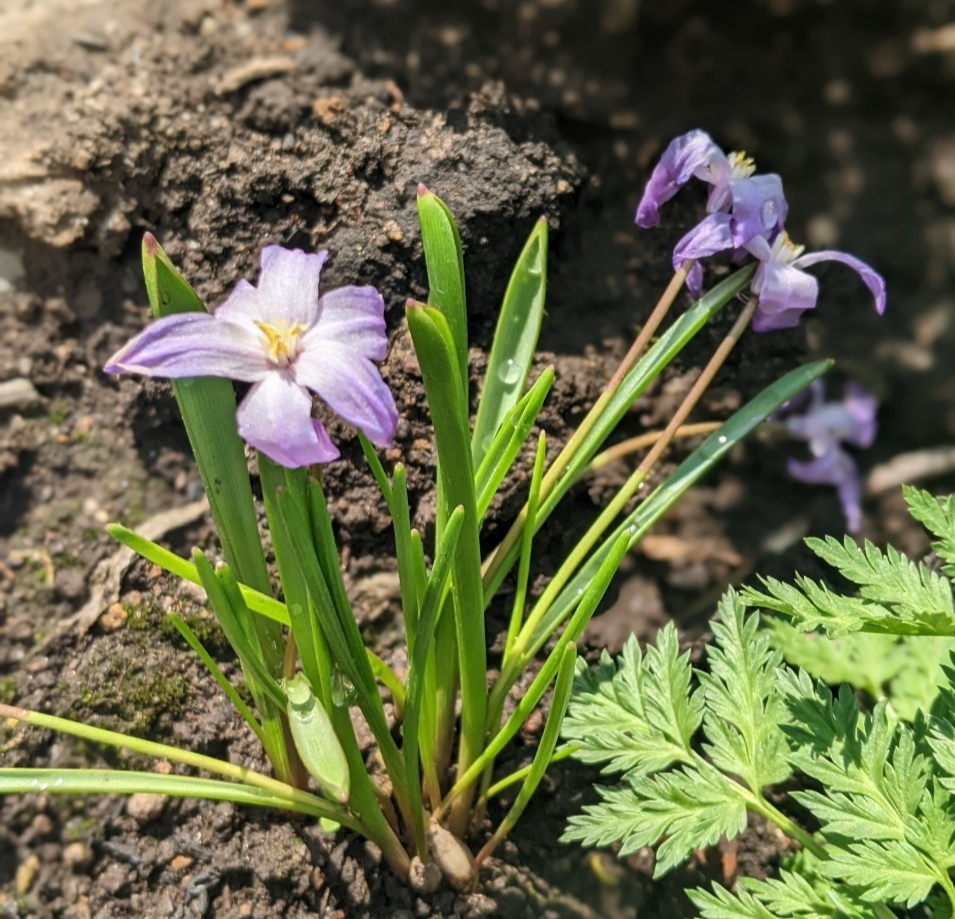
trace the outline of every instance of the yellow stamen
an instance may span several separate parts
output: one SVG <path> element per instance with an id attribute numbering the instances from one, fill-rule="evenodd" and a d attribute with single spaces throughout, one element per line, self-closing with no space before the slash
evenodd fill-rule
<path id="1" fill-rule="evenodd" d="M 733 152 L 729 154 L 728 159 L 734 177 L 739 178 L 745 178 L 754 174 L 755 170 L 755 161 L 744 152 Z"/>
<path id="2" fill-rule="evenodd" d="M 270 324 L 254 319 L 255 326 L 262 332 L 267 346 L 270 360 L 281 366 L 287 366 L 296 355 L 298 348 L 297 338 L 308 328 L 302 324 L 289 325 L 283 320 Z"/>

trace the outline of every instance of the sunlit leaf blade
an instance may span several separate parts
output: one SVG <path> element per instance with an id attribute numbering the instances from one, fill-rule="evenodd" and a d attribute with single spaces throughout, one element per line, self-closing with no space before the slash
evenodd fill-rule
<path id="1" fill-rule="evenodd" d="M 467 416 L 461 409 L 462 401 L 448 383 L 454 380 L 454 341 L 449 325 L 442 312 L 430 307 L 408 306 L 407 313 L 409 327 L 421 370 L 436 441 L 444 520 L 458 506 L 464 509 L 464 520 L 454 555 L 451 582 L 460 674 L 461 710 L 460 756 L 462 770 L 468 767 L 481 750 L 484 737 L 487 692 L 486 687 L 487 671 L 478 515 Z"/>
<path id="2" fill-rule="evenodd" d="M 441 199 L 420 185 L 417 196 L 417 207 L 429 285 L 428 304 L 439 310 L 446 320 L 453 344 L 457 396 L 461 401 L 460 410 L 467 414 L 468 378 L 466 296 L 462 247 L 458 230 L 450 211 Z"/>
<path id="3" fill-rule="evenodd" d="M 270 593 L 268 574 L 259 538 L 243 443 L 239 437 L 235 420 L 236 402 L 231 381 L 205 377 L 172 381 L 173 387 L 226 559 L 240 581 L 264 593 Z M 186 311 L 200 311 L 204 308 L 196 294 L 178 272 L 152 237 L 146 237 L 143 246 L 143 268 L 153 314 L 158 317 Z"/>
<path id="4" fill-rule="evenodd" d="M 344 805 L 349 799 L 350 782 L 349 768 L 346 756 L 329 717 L 321 701 L 316 697 L 307 678 L 302 672 L 284 683 L 288 703 L 288 717 L 293 740 L 303 764 L 321 789 L 333 800 Z"/>
<path id="5" fill-rule="evenodd" d="M 520 397 L 534 356 L 543 318 L 546 292 L 548 226 L 545 218 L 541 218 L 534 227 L 514 268 L 504 298 L 488 360 L 483 387 L 477 409 L 472 440 L 472 448 L 475 467 L 479 466 L 496 432 Z"/>
<path id="6" fill-rule="evenodd" d="M 478 512 L 482 519 L 498 489 L 512 467 L 533 426 L 536 422 L 544 401 L 554 380 L 553 368 L 547 368 L 505 418 L 499 428 L 475 473 Z"/>
<path id="7" fill-rule="evenodd" d="M 131 549 L 143 558 L 177 577 L 200 586 L 201 582 L 194 564 L 119 524 L 108 524 L 107 531 L 117 542 Z M 240 584 L 240 589 L 247 606 L 251 611 L 264 616 L 284 626 L 289 626 L 288 612 L 285 604 L 244 584 Z"/>
<path id="8" fill-rule="evenodd" d="M 143 793 L 160 794 L 176 797 L 226 801 L 241 804 L 296 811 L 318 817 L 325 817 L 354 826 L 354 822 L 339 808 L 316 799 L 311 803 L 290 800 L 277 793 L 240 783 L 197 777 L 111 769 L 26 769 L 0 768 L 0 795 L 32 793 L 81 795 L 88 794 L 114 794 L 129 795 Z"/>
<path id="9" fill-rule="evenodd" d="M 231 684 L 190 627 L 181 617 L 171 611 L 167 616 L 180 634 L 204 665 L 224 693 L 264 746 L 266 741 L 259 723 L 237 691 Z"/>

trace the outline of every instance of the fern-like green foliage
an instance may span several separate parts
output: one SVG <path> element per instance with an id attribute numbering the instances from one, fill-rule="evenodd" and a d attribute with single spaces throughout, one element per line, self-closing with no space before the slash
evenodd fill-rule
<path id="1" fill-rule="evenodd" d="M 625 787 L 601 789 L 602 801 L 571 818 L 565 839 L 601 845 L 619 841 L 624 855 L 660 841 L 656 874 L 661 875 L 688 857 L 695 848 L 714 844 L 721 835 L 736 836 L 746 825 L 747 808 L 767 806 L 760 789 L 789 777 L 784 733 L 785 708 L 773 685 L 780 655 L 769 647 L 768 636 L 758 631 L 758 616 L 745 617 L 742 605 L 732 593 L 721 602 L 722 619 L 715 624 L 711 671 L 703 676 L 697 689 L 690 690 L 692 671 L 687 653 L 679 654 L 677 634 L 671 623 L 659 633 L 657 645 L 643 653 L 632 637 L 615 664 L 605 653 L 596 671 L 580 671 L 573 705 L 564 721 L 563 736 L 578 746 L 577 758 L 603 766 L 606 772 L 626 772 Z M 702 726 L 703 754 L 691 742 Z"/>
<path id="2" fill-rule="evenodd" d="M 904 493 L 911 512 L 936 538 L 932 548 L 946 564 L 941 575 L 924 564 L 916 564 L 891 547 L 884 551 L 867 541 L 862 548 L 847 536 L 842 543 L 832 537 L 806 540 L 811 550 L 859 588 L 857 596 L 845 596 L 820 583 L 796 574 L 794 585 L 770 578 L 761 579 L 765 591 L 745 587 L 741 596 L 746 605 L 774 611 L 791 617 L 793 626 L 807 632 L 821 627 L 832 639 L 857 631 L 897 635 L 918 635 L 955 636 L 955 614 L 950 577 L 955 576 L 955 500 L 951 497 L 940 499 L 914 488 L 906 488 Z"/>
<path id="3" fill-rule="evenodd" d="M 943 666 L 955 650 L 955 639 L 939 638 L 929 641 L 917 636 L 899 636 L 855 631 L 832 641 L 817 633 L 806 635 L 781 618 L 773 618 L 763 623 L 770 633 L 772 645 L 780 651 L 788 664 L 806 670 L 811 676 L 831 685 L 847 684 L 866 693 L 874 703 L 886 699 L 891 715 L 910 722 L 921 712 L 928 711 L 945 682 Z"/>
<path id="4" fill-rule="evenodd" d="M 721 602 L 705 664 L 694 672 L 671 624 L 644 653 L 632 638 L 616 662 L 605 654 L 594 671 L 581 670 L 562 732 L 578 758 L 623 776 L 617 785 L 597 788 L 601 800 L 570 819 L 564 838 L 594 845 L 619 844 L 621 855 L 647 845 L 657 847 L 657 877 L 681 863 L 695 850 L 742 831 L 750 813 L 775 824 L 800 846 L 774 878 L 740 880 L 734 889 L 695 890 L 689 894 L 703 919 L 838 919 L 886 919 L 922 903 L 922 916 L 955 916 L 955 656 L 949 636 L 955 633 L 951 578 L 955 573 L 955 501 L 906 488 L 910 511 L 935 536 L 934 550 L 945 565 L 941 575 L 890 550 L 833 540 L 812 540 L 814 550 L 858 586 L 858 596 L 843 596 L 817 582 L 798 578 L 795 586 L 764 580 L 765 592 L 728 593 Z M 841 642 L 837 651 L 823 634 L 810 639 L 790 628 L 761 629 L 753 604 L 790 617 L 796 629 L 822 628 Z M 805 777 L 780 811 L 767 797 L 768 790 L 796 773 Z M 799 669 L 783 662 L 783 649 L 791 645 L 798 660 Z M 865 688 L 874 705 L 851 688 Z M 826 682 L 844 683 L 835 695 Z"/>

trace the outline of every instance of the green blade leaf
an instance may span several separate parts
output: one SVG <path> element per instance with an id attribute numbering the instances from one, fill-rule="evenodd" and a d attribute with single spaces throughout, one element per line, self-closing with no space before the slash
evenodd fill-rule
<path id="1" fill-rule="evenodd" d="M 250 481 L 248 475 L 243 444 L 238 435 L 235 419 L 236 402 L 231 380 L 205 377 L 173 381 L 172 384 L 227 562 L 236 573 L 238 580 L 266 594 L 271 592 L 264 556 L 259 539 Z M 203 311 L 203 305 L 193 290 L 176 270 L 154 238 L 147 236 L 143 243 L 143 266 L 150 303 L 154 316 L 160 317 L 188 311 Z M 264 628 L 274 646 L 269 663 L 274 676 L 281 661 L 280 635 L 275 627 Z"/>
<path id="2" fill-rule="evenodd" d="M 423 851 L 426 846 L 424 812 L 421 799 L 419 769 L 419 729 L 422 722 L 422 710 L 433 708 L 433 700 L 425 697 L 433 676 L 429 671 L 429 660 L 433 655 L 434 634 L 447 584 L 452 570 L 455 552 L 464 521 L 464 509 L 458 506 L 450 515 L 422 600 L 417 638 L 408 672 L 405 717 L 403 730 L 405 763 L 412 814 L 415 818 L 416 845 Z M 429 728 L 433 722 L 433 712 L 423 721 Z"/>
<path id="3" fill-rule="evenodd" d="M 428 304 L 439 310 L 446 320 L 453 345 L 457 397 L 462 400 L 461 407 L 466 416 L 468 412 L 467 397 L 468 389 L 467 328 L 465 279 L 461 241 L 454 219 L 444 202 L 425 188 L 423 184 L 418 186 L 417 207 L 429 284 Z"/>
<path id="4" fill-rule="evenodd" d="M 508 284 L 495 332 L 474 425 L 472 447 L 475 466 L 479 466 L 497 431 L 517 401 L 523 389 L 534 355 L 543 319 L 546 289 L 548 226 L 545 218 L 541 218 L 534 227 L 515 266 Z"/>
<path id="5" fill-rule="evenodd" d="M 333 800 L 344 805 L 349 799 L 350 776 L 347 759 L 327 712 L 321 702 L 315 695 L 306 676 L 301 673 L 284 683 L 284 687 L 288 702 L 288 716 L 293 740 L 302 762 L 321 789 Z"/>
<path id="6" fill-rule="evenodd" d="M 86 795 L 91 794 L 116 794 L 129 795 L 141 793 L 161 794 L 175 797 L 227 801 L 239 804 L 289 810 L 320 818 L 331 819 L 360 832 L 360 825 L 342 809 L 312 796 L 309 802 L 290 799 L 278 793 L 239 783 L 190 776 L 164 775 L 153 772 L 99 769 L 26 769 L 0 768 L 0 795 L 33 793 Z"/>
<path id="7" fill-rule="evenodd" d="M 168 612 L 168 617 L 177 630 L 193 651 L 198 656 L 223 692 L 232 703 L 236 710 L 253 731 L 264 747 L 267 741 L 257 720 L 237 691 L 231 684 L 190 627 L 185 622 L 182 618 L 173 612 Z"/>
<path id="8" fill-rule="evenodd" d="M 478 516 L 467 417 L 462 411 L 463 400 L 454 391 L 448 392 L 448 382 L 454 379 L 454 343 L 449 325 L 442 313 L 430 307 L 408 306 L 407 313 L 409 326 L 421 369 L 436 440 L 444 520 L 448 518 L 453 508 L 463 507 L 464 517 L 461 535 L 457 542 L 452 573 L 452 596 L 457 640 L 462 704 L 459 767 L 464 772 L 483 747 L 487 696 L 485 631 Z"/>
<path id="9" fill-rule="evenodd" d="M 132 550 L 146 560 L 159 566 L 164 570 L 193 584 L 202 585 L 194 564 L 121 525 L 115 523 L 107 525 L 107 531 L 114 540 Z M 244 584 L 240 584 L 240 590 L 249 610 L 273 620 L 283 626 L 289 626 L 288 611 L 285 604 Z"/>
<path id="10" fill-rule="evenodd" d="M 520 451 L 537 419 L 544 401 L 554 380 L 553 368 L 547 368 L 535 382 L 524 397 L 516 404 L 500 426 L 476 473 L 476 484 L 478 511 L 482 519 Z"/>

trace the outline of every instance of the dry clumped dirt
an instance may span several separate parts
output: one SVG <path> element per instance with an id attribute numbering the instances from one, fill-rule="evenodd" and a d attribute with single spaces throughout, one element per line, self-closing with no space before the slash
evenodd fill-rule
<path id="1" fill-rule="evenodd" d="M 955 435 L 952 276 L 955 139 L 944 106 L 955 64 L 944 30 L 955 11 L 947 2 L 750 2 L 713 16 L 704 0 L 640 9 L 630 0 L 470 0 L 451 6 L 425 0 L 249 1 L 179 0 L 145 6 L 124 0 L 14 0 L 0 8 L 0 563 L 0 699 L 150 736 L 263 769 L 256 746 L 164 618 L 170 607 L 188 617 L 228 674 L 235 665 L 196 593 L 118 554 L 103 530 L 110 519 L 136 526 L 180 552 L 216 547 L 184 436 L 164 384 L 104 378 L 102 361 L 146 320 L 138 257 L 142 232 L 152 231 L 207 302 L 214 304 L 239 277 L 254 277 L 260 247 L 270 242 L 332 251 L 322 284 L 372 283 L 385 296 L 392 347 L 384 371 L 404 416 L 392 457 L 406 460 L 417 524 L 427 526 L 433 506 L 426 408 L 400 304 L 427 292 L 413 201 L 420 181 L 445 199 L 458 220 L 467 256 L 473 369 L 477 380 L 509 270 L 536 218 L 546 215 L 552 234 L 549 311 L 539 366 L 555 363 L 558 381 L 541 421 L 556 448 L 585 409 L 668 278 L 669 247 L 699 210 L 701 196 L 681 195 L 654 234 L 633 230 L 631 212 L 649 163 L 672 134 L 700 124 L 784 175 L 797 231 L 815 246 L 842 246 L 875 263 L 889 281 L 889 314 L 877 322 L 851 277 L 823 273 L 825 307 L 798 332 L 745 340 L 698 414 L 721 418 L 805 355 L 832 354 L 883 398 L 880 444 L 862 461 L 891 485 L 869 493 L 865 536 L 920 554 L 927 543 L 902 513 L 891 462 L 906 454 L 906 473 L 941 491 L 955 486 L 951 467 L 926 460 Z M 418 897 L 398 883 L 360 839 L 324 835 L 308 822 L 206 802 L 36 797 L 0 801 L 0 909 L 5 916 L 120 917 L 666 917 L 690 914 L 683 888 L 773 869 L 786 845 L 763 824 L 654 884 L 649 853 L 620 864 L 610 855 L 557 844 L 566 816 L 587 800 L 594 774 L 562 763 L 471 896 Z M 677 618 L 699 658 L 706 622 L 724 585 L 758 571 L 784 576 L 806 561 L 797 540 L 807 533 L 842 532 L 833 496 L 789 483 L 784 473 L 787 445 L 752 444 L 683 501 L 625 565 L 621 583 L 590 631 L 592 651 Z M 355 442 L 332 422 L 344 454 L 325 477 L 348 580 L 367 637 L 388 657 L 399 643 L 394 566 L 387 550 L 387 523 Z M 0 763 L 145 767 L 134 759 L 38 731 L 0 733 Z M 663 424 L 725 326 L 717 325 L 635 406 L 623 435 Z M 536 566 L 543 579 L 623 470 L 612 468 L 579 489 L 544 539 Z M 489 537 L 499 536 L 519 506 L 525 481 L 519 469 L 494 508 Z M 514 766 L 535 740 L 530 733 L 515 745 Z"/>

